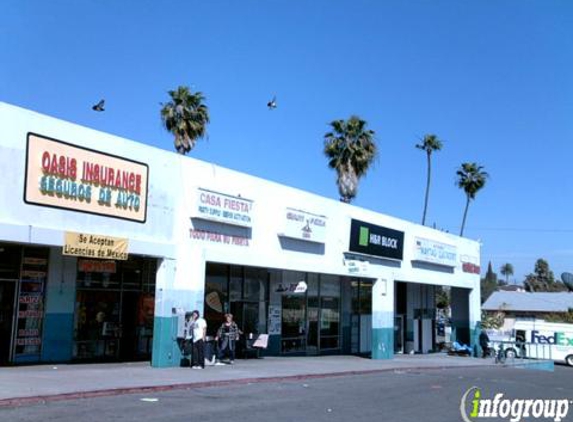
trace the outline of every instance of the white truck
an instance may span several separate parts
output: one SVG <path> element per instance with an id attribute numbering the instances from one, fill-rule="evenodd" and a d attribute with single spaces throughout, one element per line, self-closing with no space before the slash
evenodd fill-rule
<path id="1" fill-rule="evenodd" d="M 550 359 L 556 362 L 561 362 L 573 367 L 573 324 L 548 322 L 541 320 L 517 320 L 515 323 L 511 332 L 505 339 L 499 339 L 509 342 L 504 344 L 505 353 L 508 358 L 517 357 L 539 359 Z"/>

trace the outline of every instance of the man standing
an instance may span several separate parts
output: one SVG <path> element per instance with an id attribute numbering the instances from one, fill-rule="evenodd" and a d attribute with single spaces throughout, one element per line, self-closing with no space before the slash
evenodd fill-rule
<path id="1" fill-rule="evenodd" d="M 483 330 L 483 327 L 481 333 L 480 331 L 479 339 L 479 343 L 482 350 L 482 356 L 484 359 L 488 355 L 489 347 L 489 337 L 484 328 Z"/>
<path id="2" fill-rule="evenodd" d="M 193 340 L 192 363 L 191 365 L 192 369 L 204 369 L 205 365 L 204 352 L 204 343 L 206 335 L 207 324 L 205 319 L 201 318 L 198 310 L 194 310 L 191 317 L 192 321 L 191 325 L 193 336 Z"/>

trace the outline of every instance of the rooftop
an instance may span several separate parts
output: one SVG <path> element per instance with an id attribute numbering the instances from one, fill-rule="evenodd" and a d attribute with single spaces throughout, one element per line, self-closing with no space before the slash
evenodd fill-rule
<path id="1" fill-rule="evenodd" d="M 566 312 L 570 309 L 573 309 L 573 293 L 565 292 L 524 292 L 496 291 L 490 296 L 482 306 L 483 310 L 525 311 L 534 312 Z"/>

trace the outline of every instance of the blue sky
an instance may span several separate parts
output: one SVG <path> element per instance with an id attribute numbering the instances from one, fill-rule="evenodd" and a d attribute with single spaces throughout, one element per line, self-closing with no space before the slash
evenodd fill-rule
<path id="1" fill-rule="evenodd" d="M 573 146 L 573 2 L 566 0 L 501 0 L 497 1 L 431 0 L 386 1 L 378 0 L 214 0 L 210 1 L 90 0 L 77 1 L 1 0 L 0 5 L 0 100 L 172 151 L 172 138 L 161 126 L 158 103 L 168 101 L 167 91 L 183 84 L 204 92 L 211 115 L 208 140 L 200 142 L 191 156 L 336 199 L 335 173 L 328 169 L 321 149 L 329 121 L 358 114 L 375 130 L 380 154 L 374 167 L 361 182 L 356 205 L 415 222 L 421 221 L 426 170 L 425 155 L 413 147 L 425 133 L 436 133 L 444 142 L 444 150 L 434 155 L 432 188 L 427 223 L 458 234 L 466 197 L 455 185 L 455 171 L 463 161 L 477 161 L 492 176 L 470 207 L 465 236 L 482 240 L 482 272 L 490 259 L 496 271 L 505 261 L 514 264 L 516 282 L 532 271 L 536 258 L 546 258 L 556 274 L 573 270 L 572 164 Z M 107 111 L 95 114 L 90 106 L 105 97 Z M 265 103 L 276 93 L 279 108 L 269 112 Z"/>

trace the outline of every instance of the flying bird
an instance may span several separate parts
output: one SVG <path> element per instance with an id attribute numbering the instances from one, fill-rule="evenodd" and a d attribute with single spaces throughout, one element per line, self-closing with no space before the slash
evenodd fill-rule
<path id="1" fill-rule="evenodd" d="M 96 105 L 92 106 L 92 110 L 96 111 L 101 112 L 105 110 L 104 108 L 105 100 L 101 99 Z"/>
<path id="2" fill-rule="evenodd" d="M 271 110 L 275 109 L 277 107 L 276 100 L 276 96 L 273 96 L 272 100 L 267 103 L 267 107 Z"/>

